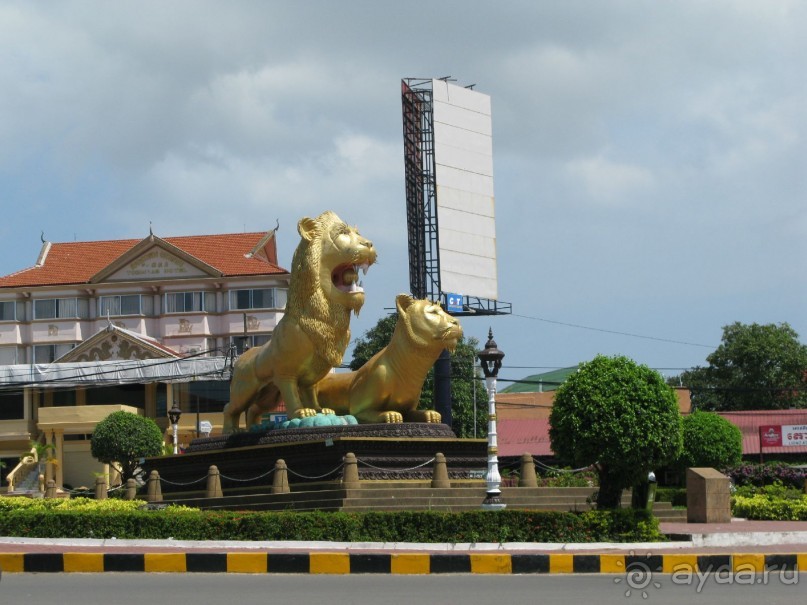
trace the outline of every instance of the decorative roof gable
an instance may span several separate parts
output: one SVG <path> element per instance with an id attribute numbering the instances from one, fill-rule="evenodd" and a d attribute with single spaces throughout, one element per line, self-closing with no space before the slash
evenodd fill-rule
<path id="1" fill-rule="evenodd" d="M 277 264 L 277 252 L 276 239 L 275 235 L 279 227 L 279 220 L 277 226 L 273 229 L 267 232 L 265 236 L 244 256 L 247 258 L 258 258 L 272 264 Z"/>
<path id="2" fill-rule="evenodd" d="M 107 281 L 131 281 L 150 280 L 162 278 L 184 278 L 210 276 L 217 277 L 222 276 L 222 272 L 165 240 L 154 235 L 150 235 L 91 277 L 88 282 L 95 283 Z"/>
<path id="3" fill-rule="evenodd" d="M 178 353 L 151 338 L 125 329 L 110 323 L 109 325 L 81 343 L 57 360 L 57 363 L 120 360 L 135 360 L 173 358 L 181 357 Z"/>

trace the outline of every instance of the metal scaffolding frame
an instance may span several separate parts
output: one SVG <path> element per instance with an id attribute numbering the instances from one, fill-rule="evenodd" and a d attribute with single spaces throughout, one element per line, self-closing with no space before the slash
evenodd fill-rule
<path id="1" fill-rule="evenodd" d="M 438 301 L 441 296 L 439 265 L 438 226 L 436 199 L 433 114 L 431 80 L 409 78 L 402 80 L 402 98 L 407 222 L 409 249 L 410 288 L 413 296 Z"/>
<path id="2" fill-rule="evenodd" d="M 410 289 L 413 297 L 441 302 L 447 308 L 447 295 L 441 289 L 439 243 L 434 138 L 432 79 L 420 78 L 406 78 L 401 81 L 408 241 Z M 512 305 L 504 302 L 463 295 L 462 311 L 452 311 L 452 315 L 496 315 L 512 313 Z"/>

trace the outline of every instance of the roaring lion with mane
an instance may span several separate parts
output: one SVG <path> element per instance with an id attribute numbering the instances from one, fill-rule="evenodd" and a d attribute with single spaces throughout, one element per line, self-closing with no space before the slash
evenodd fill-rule
<path id="1" fill-rule="evenodd" d="M 316 386 L 319 401 L 339 414 L 352 414 L 360 423 L 441 422 L 441 415 L 433 410 L 418 410 L 420 395 L 427 373 L 444 349 L 453 352 L 463 332 L 457 320 L 445 312 L 439 304 L 424 300 L 417 300 L 406 294 L 399 294 L 396 299 L 398 318 L 390 343 L 354 372 L 326 375 Z"/>
<path id="2" fill-rule="evenodd" d="M 349 322 L 351 312 L 358 314 L 364 303 L 364 293 L 359 281 L 359 271 L 365 272 L 376 261 L 376 252 L 371 242 L 359 235 L 357 230 L 345 224 L 335 213 L 328 211 L 315 218 L 302 218 L 297 225 L 301 240 L 294 253 L 286 309 L 269 342 L 244 352 L 234 364 L 229 403 L 224 408 L 223 432 L 227 434 L 238 430 L 241 413 L 247 412 L 246 428 L 258 423 L 261 414 L 276 407 L 282 398 L 290 418 L 333 412 L 320 407 L 314 385 L 334 367 L 340 365 L 350 338 Z"/>

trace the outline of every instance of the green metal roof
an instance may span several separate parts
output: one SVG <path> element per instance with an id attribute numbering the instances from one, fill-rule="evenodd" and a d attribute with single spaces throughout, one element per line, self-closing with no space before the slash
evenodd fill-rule
<path id="1" fill-rule="evenodd" d="M 519 382 L 515 382 L 501 391 L 503 393 L 517 393 L 553 391 L 566 380 L 568 376 L 577 371 L 578 365 L 572 367 L 559 369 L 539 374 L 531 375 L 521 379 Z"/>

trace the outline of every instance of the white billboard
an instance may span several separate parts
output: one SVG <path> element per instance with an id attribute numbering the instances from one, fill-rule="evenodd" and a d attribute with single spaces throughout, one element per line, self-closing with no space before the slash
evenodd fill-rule
<path id="1" fill-rule="evenodd" d="M 454 293 L 493 300 L 498 300 L 495 220 L 494 205 L 491 103 L 489 96 L 442 80 L 432 80 L 432 87 L 436 197 L 439 238 L 440 277 L 442 293 Z"/>

